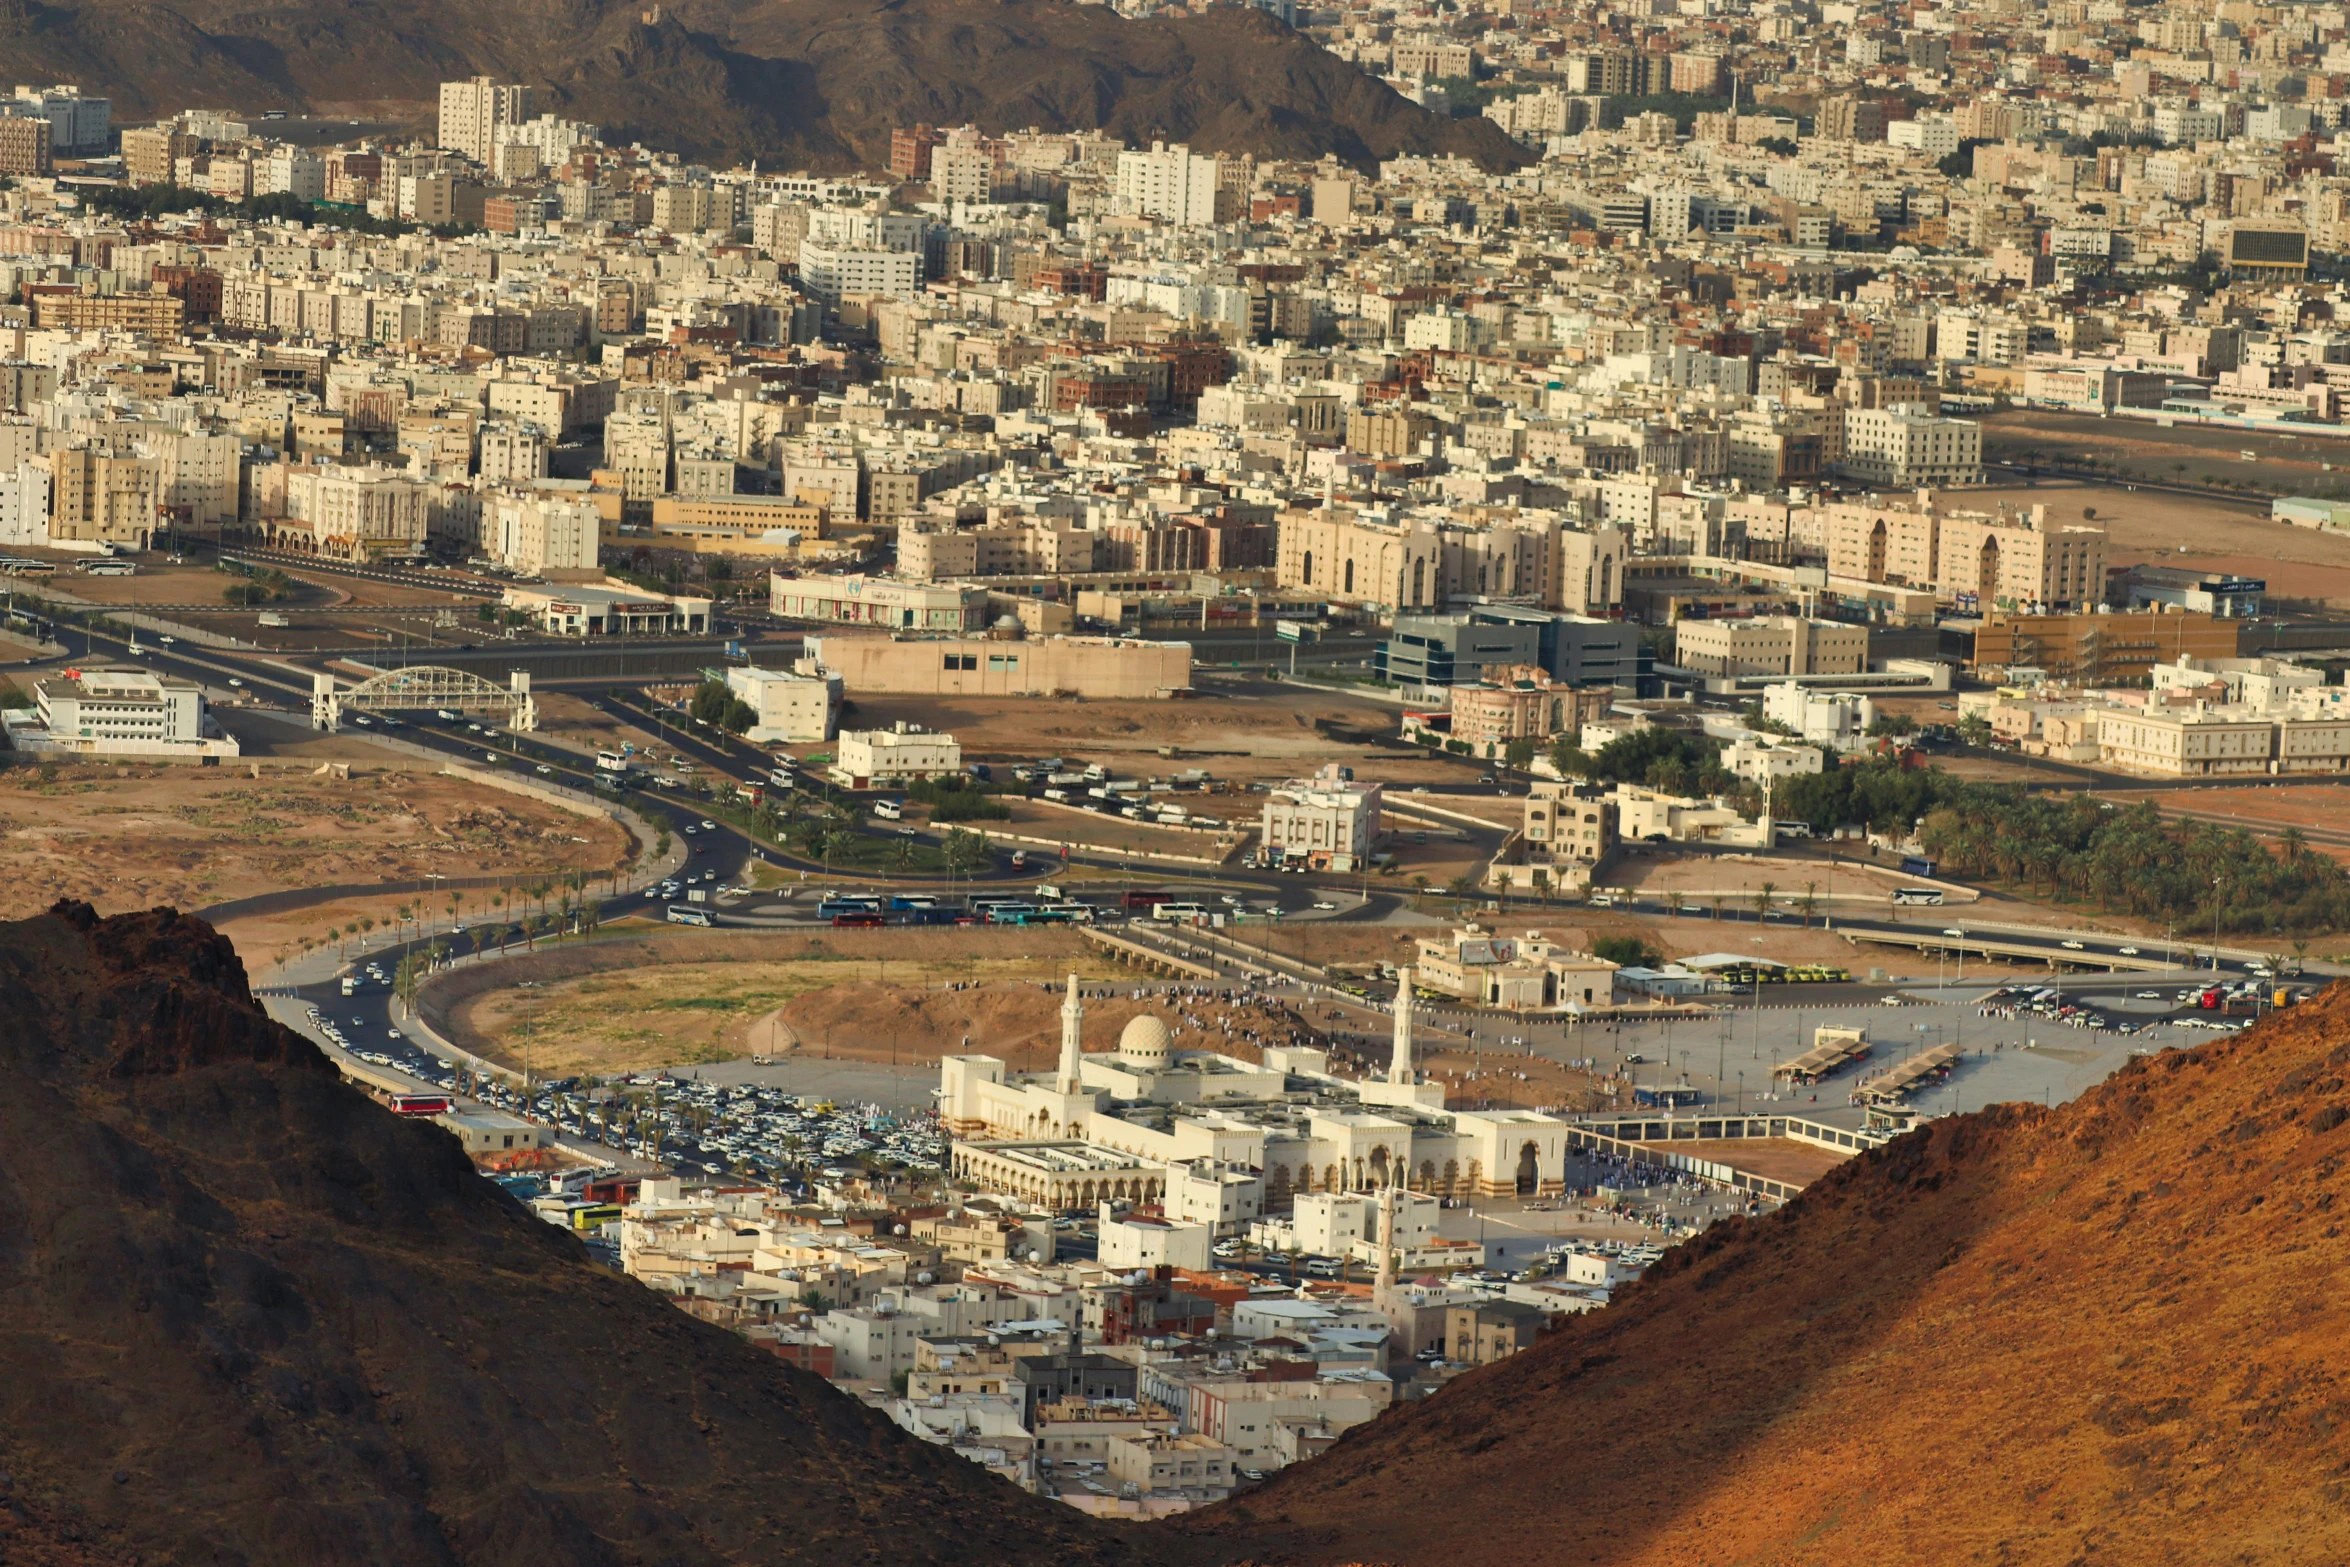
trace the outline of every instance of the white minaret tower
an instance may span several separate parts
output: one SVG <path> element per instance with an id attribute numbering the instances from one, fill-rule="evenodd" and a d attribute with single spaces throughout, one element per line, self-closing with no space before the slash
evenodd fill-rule
<path id="1" fill-rule="evenodd" d="M 1056 1086 L 1059 1094 L 1072 1095 L 1082 1092 L 1081 1071 L 1082 1046 L 1081 1039 L 1083 1008 L 1078 993 L 1078 976 L 1072 972 L 1068 977 L 1066 998 L 1061 1011 L 1061 1041 L 1059 1067 Z"/>
<path id="2" fill-rule="evenodd" d="M 1413 1010 L 1412 969 L 1407 966 L 1399 971 L 1398 989 L 1393 1012 L 1393 1048 L 1386 1081 L 1393 1086 L 1410 1087 L 1415 1081 L 1412 1040 Z"/>

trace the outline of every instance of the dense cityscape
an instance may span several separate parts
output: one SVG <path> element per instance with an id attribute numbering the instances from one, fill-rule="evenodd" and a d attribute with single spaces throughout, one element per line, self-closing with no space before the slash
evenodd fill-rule
<path id="1" fill-rule="evenodd" d="M 903 119 L 874 157 L 715 163 L 578 115 L 587 89 L 514 67 L 439 82 L 437 103 L 24 84 L 0 102 L 0 817 L 22 1105 L 0 1107 L 0 1280 L 28 1390 L 0 1401 L 0 1561 L 97 1562 L 1439 1561 L 1467 1542 L 1534 1562 L 2340 1559 L 2323 1374 L 2334 1338 L 2342 968 L 2350 922 L 2350 333 L 2335 329 L 2350 233 L 2350 9 L 2311 4 L 1937 3 L 1185 5 L 1119 0 L 1084 28 L 1224 27 L 1315 53 L 1313 101 L 1198 113 L 1170 135 Z M 350 1507 L 278 1516 L 252 1486 L 292 1463 Z M 719 34 L 651 7 L 613 25 L 640 51 Z M 164 1492 L 170 1447 L 212 1477 Z"/>

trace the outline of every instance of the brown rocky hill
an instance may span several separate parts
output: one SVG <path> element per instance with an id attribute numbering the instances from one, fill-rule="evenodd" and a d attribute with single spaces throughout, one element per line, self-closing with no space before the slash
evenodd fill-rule
<path id="1" fill-rule="evenodd" d="M 714 160 L 744 158 L 830 170 L 882 167 L 893 125 L 975 121 L 988 130 L 1100 128 L 1135 142 L 1187 140 L 1200 150 L 1311 158 L 1330 153 L 1357 165 L 1402 153 L 1457 153 L 1503 168 L 1526 158 L 1490 121 L 1436 117 L 1252 7 L 1129 22 L 1106 7 L 1051 0 L 517 0 L 489 7 L 456 0 L 292 0 L 260 8 L 232 0 L 0 0 L 0 60 L 14 80 L 69 81 L 115 96 L 117 118 L 127 122 L 191 106 L 394 111 L 429 125 L 439 81 L 484 73 L 541 87 L 544 109 L 604 125 L 608 135 Z"/>
<path id="2" fill-rule="evenodd" d="M 343 1083 L 312 1047 L 259 1012 L 230 946 L 200 922 L 163 911 L 99 921 L 85 905 L 0 927 L 0 1563 L 81 1563 L 617 1567 L 754 1563 L 1126 1563 L 1157 1560 L 1183 1542 L 1121 1533 L 998 1481 L 946 1450 L 916 1442 L 838 1391 L 590 1264 L 572 1237 L 536 1220 L 473 1172 L 445 1132 L 394 1117 Z"/>
<path id="3" fill-rule="evenodd" d="M 2200 1049 L 2145 1057 L 2068 1107 L 2009 1106 L 1940 1121 L 1837 1170 L 1776 1216 L 1723 1226 L 1676 1250 L 1612 1308 L 1580 1319 L 1533 1349 L 1344 1438 L 1328 1456 L 1176 1526 L 1280 1562 L 1631 1564 L 1919 1564 L 2342 1563 L 2350 1554 L 2350 1086 L 2350 986 Z"/>

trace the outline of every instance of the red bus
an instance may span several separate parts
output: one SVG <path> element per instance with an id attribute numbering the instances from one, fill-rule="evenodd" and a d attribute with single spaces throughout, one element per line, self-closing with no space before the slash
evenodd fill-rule
<path id="1" fill-rule="evenodd" d="M 390 1099 L 390 1106 L 396 1114 L 407 1116 L 430 1117 L 445 1113 L 450 1110 L 452 1101 L 445 1093 L 394 1093 Z"/>
<path id="2" fill-rule="evenodd" d="M 1122 906 L 1129 910 L 1154 908 L 1158 905 L 1174 901 L 1173 894 L 1164 891 L 1150 890 L 1129 890 L 1123 894 Z"/>
<path id="3" fill-rule="evenodd" d="M 831 924 L 837 927 L 880 927 L 886 925 L 886 918 L 883 914 L 875 912 L 842 913 L 832 917 Z"/>

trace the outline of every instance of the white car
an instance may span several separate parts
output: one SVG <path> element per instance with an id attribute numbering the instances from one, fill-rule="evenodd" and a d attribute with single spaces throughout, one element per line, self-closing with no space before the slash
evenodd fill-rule
<path id="1" fill-rule="evenodd" d="M 716 824 L 710 820 L 704 819 L 699 822 L 699 826 L 704 830 L 712 831 L 716 830 Z"/>
<path id="2" fill-rule="evenodd" d="M 1965 935 L 1964 930 L 1957 928 L 1946 928 L 1941 933 L 1946 937 L 1957 939 L 1963 939 Z"/>
<path id="3" fill-rule="evenodd" d="M 2139 949 L 2134 946 L 2124 946 L 2118 949 L 2119 954 L 2126 956 L 2135 956 L 2139 955 Z"/>
<path id="4" fill-rule="evenodd" d="M 2067 940 L 2061 943 L 2063 950 L 2074 951 L 2084 950 L 2084 944 L 2077 940 Z"/>
<path id="5" fill-rule="evenodd" d="M 536 765 L 535 772 L 541 775 L 551 776 L 553 771 L 551 767 L 544 764 Z"/>
<path id="6" fill-rule="evenodd" d="M 1333 903 L 1326 901 L 1316 901 L 1312 906 L 1315 911 L 1334 911 L 1337 906 Z"/>

